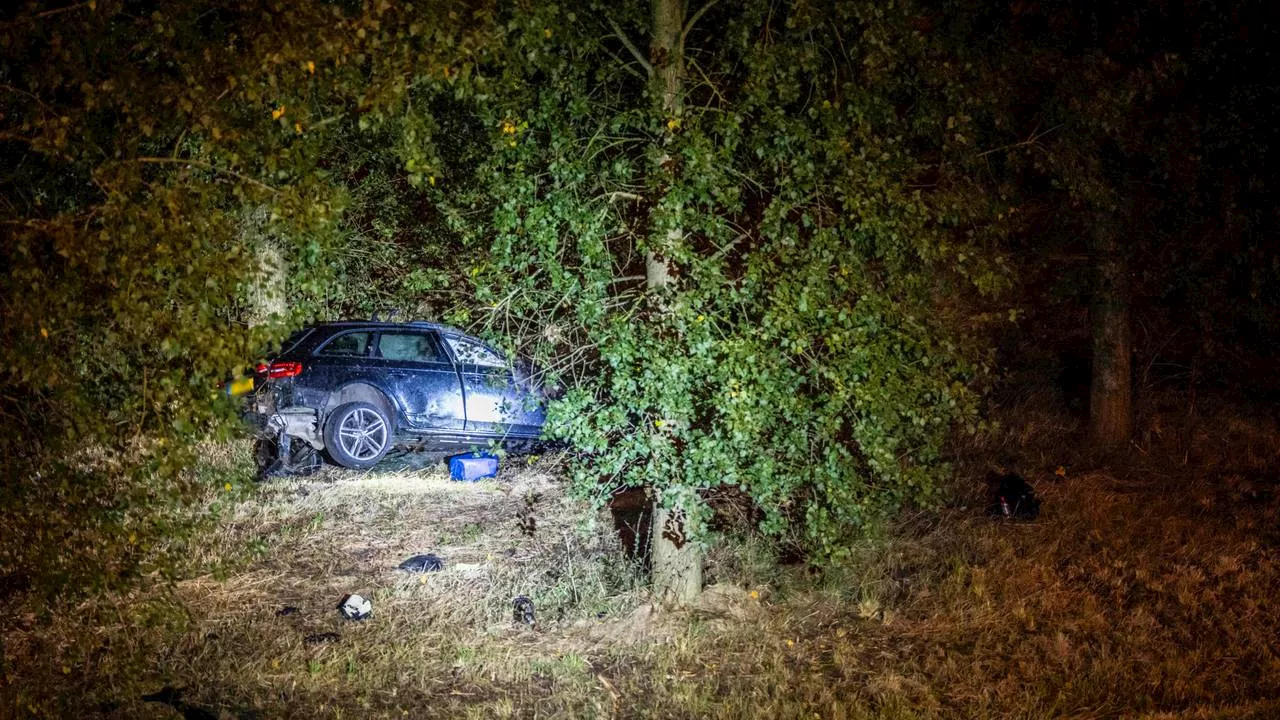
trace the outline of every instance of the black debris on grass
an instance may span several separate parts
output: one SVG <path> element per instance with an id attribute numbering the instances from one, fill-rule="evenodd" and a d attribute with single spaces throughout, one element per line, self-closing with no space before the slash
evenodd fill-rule
<path id="1" fill-rule="evenodd" d="M 444 560 L 434 554 L 424 554 L 422 555 L 416 555 L 404 561 L 398 566 L 400 570 L 411 572 L 436 572 L 441 571 L 444 567 Z"/>

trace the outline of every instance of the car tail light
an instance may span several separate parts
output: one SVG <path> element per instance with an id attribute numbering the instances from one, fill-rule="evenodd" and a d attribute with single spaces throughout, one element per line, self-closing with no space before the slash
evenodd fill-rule
<path id="1" fill-rule="evenodd" d="M 270 379 L 276 379 L 292 377 L 299 375 L 303 370 L 303 366 L 300 362 L 284 361 L 279 362 L 274 362 L 269 365 L 259 365 L 257 369 L 258 373 L 265 376 Z"/>

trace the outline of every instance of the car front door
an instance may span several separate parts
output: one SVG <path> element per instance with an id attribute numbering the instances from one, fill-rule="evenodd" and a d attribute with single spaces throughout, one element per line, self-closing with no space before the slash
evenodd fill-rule
<path id="1" fill-rule="evenodd" d="M 457 372 L 443 349 L 436 333 L 429 331 L 401 330 L 383 330 L 378 335 L 377 344 L 369 359 L 370 364 L 379 368 L 397 403 L 402 408 L 411 429 L 430 430 L 463 430 L 465 426 L 465 411 L 462 387 Z"/>
<path id="2" fill-rule="evenodd" d="M 540 433 L 545 414 L 534 398 L 516 383 L 508 363 L 493 350 L 475 341 L 452 335 L 444 335 L 444 339 L 453 353 L 464 388 L 466 408 L 466 429 L 470 432 L 507 436 L 537 437 Z"/>

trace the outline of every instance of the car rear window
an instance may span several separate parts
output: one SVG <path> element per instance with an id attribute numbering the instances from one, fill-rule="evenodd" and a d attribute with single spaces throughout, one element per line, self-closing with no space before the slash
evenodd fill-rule
<path id="1" fill-rule="evenodd" d="M 383 331 L 380 336 L 379 343 L 379 355 L 384 359 L 390 360 L 420 362 L 448 362 L 441 352 L 435 340 L 429 334 L 412 332 L 391 332 Z"/>
<path id="2" fill-rule="evenodd" d="M 362 357 L 367 354 L 371 333 L 367 332 L 350 332 L 335 337 L 330 340 L 317 351 L 317 355 L 332 356 L 339 356 Z"/>
<path id="3" fill-rule="evenodd" d="M 281 344 L 279 354 L 284 354 L 291 351 L 308 336 L 313 332 L 314 328 L 303 328 L 293 333 Z"/>

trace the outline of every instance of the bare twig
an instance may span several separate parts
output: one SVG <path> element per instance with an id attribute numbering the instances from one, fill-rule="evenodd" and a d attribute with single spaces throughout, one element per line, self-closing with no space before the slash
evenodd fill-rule
<path id="1" fill-rule="evenodd" d="M 631 41 L 619 25 L 612 18 L 608 18 L 607 20 L 615 34 L 625 47 L 640 64 L 644 68 L 646 73 L 649 77 L 653 76 L 654 70 L 651 64 Z"/>
<path id="2" fill-rule="evenodd" d="M 190 159 L 167 157 L 139 157 L 133 161 L 148 164 L 179 164 L 195 166 L 213 172 L 227 175 L 238 179 L 266 190 L 273 193 L 278 192 L 278 189 L 261 181 L 231 170 L 215 166 L 206 162 Z"/>
<path id="3" fill-rule="evenodd" d="M 989 150 L 979 153 L 976 157 L 983 157 L 992 154 L 1022 147 L 1027 147 L 1037 145 L 1040 139 L 1064 126 L 1060 124 L 1039 133 L 1033 132 L 1027 139 Z"/>
<path id="4" fill-rule="evenodd" d="M 38 13 L 33 16 L 34 19 L 41 19 L 76 10 L 80 8 L 93 6 L 95 0 L 88 0 L 88 1 L 59 8 L 49 10 Z"/>
<path id="5" fill-rule="evenodd" d="M 25 24 L 34 23 L 45 18 L 51 17 L 76 10 L 82 8 L 92 6 L 96 0 L 86 0 L 86 1 L 68 6 L 52 9 L 29 15 L 25 15 L 19 16 L 8 22 L 0 23 L 0 29 L 9 29 Z"/>
<path id="6" fill-rule="evenodd" d="M 698 10 L 690 18 L 686 23 L 681 33 L 679 44 L 683 49 L 685 40 L 688 35 L 696 23 L 711 7 L 715 5 L 718 0 L 709 0 Z"/>

